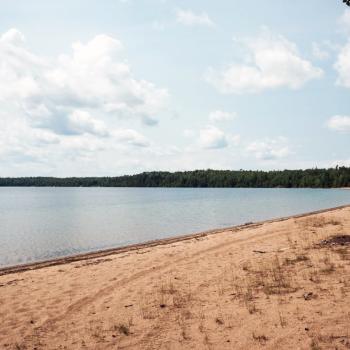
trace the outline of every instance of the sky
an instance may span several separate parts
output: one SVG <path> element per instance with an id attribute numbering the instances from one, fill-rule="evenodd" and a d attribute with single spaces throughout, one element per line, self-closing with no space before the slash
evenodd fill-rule
<path id="1" fill-rule="evenodd" d="M 350 9 L 340 0 L 266 0 L 262 2 L 239 0 L 73 0 L 50 1 L 44 0 L 0 0 L 0 176 L 111 176 L 155 170 L 232 169 L 293 169 L 350 165 Z"/>

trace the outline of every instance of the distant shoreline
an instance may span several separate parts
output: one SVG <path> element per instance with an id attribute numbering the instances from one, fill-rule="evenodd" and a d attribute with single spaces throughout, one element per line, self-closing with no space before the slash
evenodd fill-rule
<path id="1" fill-rule="evenodd" d="M 280 187 L 282 186 L 274 187 L 208 187 L 197 187 L 181 186 L 183 187 L 177 186 L 178 187 L 172 186 L 35 186 L 37 185 L 29 186 L 0 186 L 0 190 L 2 188 L 76 188 L 74 189 L 81 188 L 95 188 L 93 189 L 102 188 L 115 188 L 115 189 L 119 188 L 124 189 L 122 188 L 129 189 L 287 189 L 296 190 L 300 189 L 300 190 L 304 189 L 317 190 L 350 190 L 350 187 Z"/>
<path id="2" fill-rule="evenodd" d="M 289 170 L 268 171 L 252 170 L 214 170 L 210 169 L 204 170 L 182 171 L 173 172 L 161 171 L 154 171 L 141 173 L 132 175 L 96 177 L 67 177 L 63 178 L 57 177 L 0 177 L 0 186 L 27 186 L 50 187 L 144 187 L 215 188 L 337 188 L 350 187 L 350 167 L 335 167 L 337 168 L 321 169 Z"/>
<path id="3" fill-rule="evenodd" d="M 4 267 L 0 267 L 0 276 L 15 273 L 25 272 L 25 271 L 41 269 L 47 267 L 67 264 L 80 261 L 89 260 L 122 253 L 163 245 L 166 245 L 183 241 L 195 239 L 227 231 L 240 231 L 249 227 L 249 228 L 258 227 L 267 223 L 271 223 L 283 221 L 296 218 L 302 218 L 307 216 L 335 211 L 341 209 L 350 207 L 350 204 L 303 213 L 289 216 L 238 225 L 218 229 L 214 229 L 185 235 L 180 235 L 163 239 L 159 239 L 113 248 L 104 249 L 100 250 L 57 258 L 28 263 Z"/>

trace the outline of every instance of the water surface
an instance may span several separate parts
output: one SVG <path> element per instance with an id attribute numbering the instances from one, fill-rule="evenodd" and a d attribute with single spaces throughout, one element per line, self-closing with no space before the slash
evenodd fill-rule
<path id="1" fill-rule="evenodd" d="M 326 190 L 320 189 L 269 189 L 157 188 L 37 188 L 33 187 L 23 188 L 5 187 L 0 189 L 0 266 L 8 266 L 108 248 L 206 230 L 322 209 L 346 204 L 350 204 L 350 191 L 337 189 Z"/>

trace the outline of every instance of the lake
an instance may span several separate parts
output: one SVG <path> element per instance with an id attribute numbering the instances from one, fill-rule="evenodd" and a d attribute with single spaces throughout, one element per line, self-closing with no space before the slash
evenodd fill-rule
<path id="1" fill-rule="evenodd" d="M 2 187 L 0 191 L 0 266 L 7 266 L 43 260 L 102 249 L 110 248 L 162 238 L 219 228 L 255 221 L 285 216 L 337 206 L 350 204 L 350 191 L 338 189 L 291 189 L 171 188 L 68 188 Z"/>

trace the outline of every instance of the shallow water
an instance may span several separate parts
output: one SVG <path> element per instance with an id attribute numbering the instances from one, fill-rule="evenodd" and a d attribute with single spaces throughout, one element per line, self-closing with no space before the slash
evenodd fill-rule
<path id="1" fill-rule="evenodd" d="M 145 241 L 239 224 L 322 209 L 346 204 L 350 204 L 350 191 L 337 189 L 326 190 L 320 189 L 264 189 L 150 188 L 16 188 L 0 188 L 0 266 L 19 264 L 91 251 L 99 249 L 116 247 Z"/>

